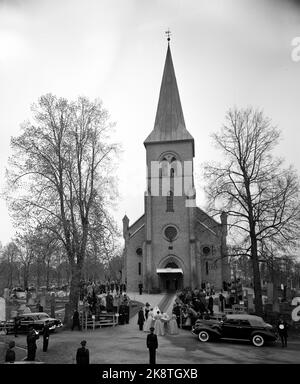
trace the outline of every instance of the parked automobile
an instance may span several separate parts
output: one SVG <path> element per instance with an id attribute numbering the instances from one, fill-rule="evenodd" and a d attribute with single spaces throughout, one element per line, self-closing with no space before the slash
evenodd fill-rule
<path id="1" fill-rule="evenodd" d="M 19 299 L 26 299 L 26 291 L 20 287 L 14 287 L 11 292 L 11 295 L 16 298 Z"/>
<path id="2" fill-rule="evenodd" d="M 26 313 L 16 316 L 20 320 L 20 324 L 18 328 L 18 332 L 23 333 L 27 333 L 31 325 L 38 333 L 42 333 L 44 328 L 45 324 L 50 324 L 49 331 L 54 331 L 58 328 L 62 327 L 63 325 L 59 319 L 51 318 L 47 313 L 43 312 L 31 313 Z M 13 331 L 14 319 L 6 322 L 6 327 L 8 332 Z"/>
<path id="3" fill-rule="evenodd" d="M 195 324 L 192 328 L 192 333 L 198 336 L 199 340 L 202 342 L 207 342 L 211 340 L 226 339 L 250 340 L 254 346 L 259 347 L 263 346 L 267 342 L 274 342 L 277 340 L 276 331 L 273 326 L 265 322 L 261 317 L 247 314 L 227 314 L 222 321 L 208 320 L 197 320 Z"/>

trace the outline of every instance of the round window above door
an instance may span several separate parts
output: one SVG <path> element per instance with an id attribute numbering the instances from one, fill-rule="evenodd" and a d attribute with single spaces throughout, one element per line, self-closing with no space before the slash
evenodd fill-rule
<path id="1" fill-rule="evenodd" d="M 164 231 L 164 235 L 169 242 L 170 242 L 174 241 L 177 237 L 178 235 L 178 231 L 176 227 L 174 226 L 167 226 Z"/>

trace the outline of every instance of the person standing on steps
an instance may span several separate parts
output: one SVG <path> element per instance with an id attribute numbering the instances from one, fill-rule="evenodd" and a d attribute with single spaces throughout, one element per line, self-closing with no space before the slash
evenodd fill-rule
<path id="1" fill-rule="evenodd" d="M 139 330 L 142 331 L 143 331 L 143 327 L 145 320 L 144 314 L 143 307 L 140 307 L 140 309 L 138 313 L 138 320 Z"/>
<path id="2" fill-rule="evenodd" d="M 142 295 L 143 287 L 143 285 L 141 281 L 140 281 L 138 286 L 139 290 L 139 294 Z"/>
<path id="3" fill-rule="evenodd" d="M 208 301 L 208 310 L 210 311 L 210 315 L 213 315 L 214 314 L 213 309 L 214 301 L 212 295 L 210 295 Z"/>
<path id="4" fill-rule="evenodd" d="M 221 293 L 219 295 L 219 304 L 220 310 L 223 314 L 224 310 L 224 306 L 225 298 L 222 293 L 222 290 Z"/>
<path id="5" fill-rule="evenodd" d="M 147 320 L 149 311 L 150 311 L 150 304 L 147 302 L 145 305 L 145 320 Z"/>
<path id="6" fill-rule="evenodd" d="M 147 335 L 147 341 L 146 343 L 149 350 L 149 364 L 153 365 L 156 364 L 156 350 L 158 347 L 158 342 L 157 335 L 154 334 L 154 327 L 151 327 L 150 330 L 150 334 Z"/>

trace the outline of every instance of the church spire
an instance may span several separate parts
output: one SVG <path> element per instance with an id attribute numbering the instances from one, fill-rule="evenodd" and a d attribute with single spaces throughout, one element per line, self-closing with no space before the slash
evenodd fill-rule
<path id="1" fill-rule="evenodd" d="M 168 45 L 165 63 L 158 104 L 155 122 L 153 130 L 144 142 L 145 145 L 149 143 L 168 141 L 194 141 L 193 137 L 189 133 L 186 128 L 182 109 L 180 99 L 171 53 L 169 42 L 170 37 L 168 33 Z"/>

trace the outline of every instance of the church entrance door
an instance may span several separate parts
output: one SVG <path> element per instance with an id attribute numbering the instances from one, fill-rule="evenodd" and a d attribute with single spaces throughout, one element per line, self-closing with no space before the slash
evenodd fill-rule
<path id="1" fill-rule="evenodd" d="M 176 273 L 172 273 L 168 274 L 161 274 L 160 277 L 160 287 L 162 291 L 173 292 L 183 288 L 182 285 L 182 274 Z"/>

